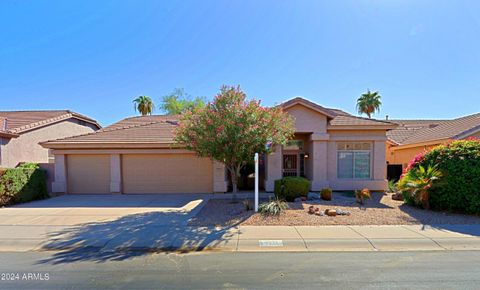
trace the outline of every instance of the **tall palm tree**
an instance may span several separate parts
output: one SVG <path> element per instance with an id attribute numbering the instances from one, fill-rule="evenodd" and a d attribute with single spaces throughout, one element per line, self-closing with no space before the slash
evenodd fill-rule
<path id="1" fill-rule="evenodd" d="M 153 102 L 151 98 L 147 96 L 140 96 L 133 100 L 135 110 L 139 112 L 143 116 L 147 115 L 151 115 L 155 107 Z"/>
<path id="2" fill-rule="evenodd" d="M 380 111 L 380 106 L 382 105 L 381 100 L 381 96 L 380 96 L 378 91 L 372 92 L 369 89 L 367 92 L 362 94 L 357 100 L 357 110 L 359 114 L 366 114 L 370 119 L 372 114 L 372 113 Z"/>

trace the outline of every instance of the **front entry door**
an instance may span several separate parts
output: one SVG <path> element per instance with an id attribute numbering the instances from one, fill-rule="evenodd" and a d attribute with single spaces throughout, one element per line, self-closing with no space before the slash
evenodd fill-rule
<path id="1" fill-rule="evenodd" d="M 298 163 L 299 159 L 298 158 L 298 154 L 284 154 L 283 157 L 283 177 L 290 176 L 298 176 Z"/>

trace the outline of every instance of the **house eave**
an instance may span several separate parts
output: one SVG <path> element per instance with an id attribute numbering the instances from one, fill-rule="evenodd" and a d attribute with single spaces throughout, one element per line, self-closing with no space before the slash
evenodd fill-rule
<path id="1" fill-rule="evenodd" d="M 392 126 L 393 125 L 327 125 L 327 130 L 377 130 L 382 130 L 384 131 L 391 130 L 397 127 L 396 125 Z"/>
<path id="2" fill-rule="evenodd" d="M 68 142 L 63 143 L 59 142 L 47 142 L 43 143 L 39 143 L 42 147 L 50 149 L 151 149 L 174 148 L 183 148 L 179 145 L 171 142 L 115 142 L 74 142 Z"/>

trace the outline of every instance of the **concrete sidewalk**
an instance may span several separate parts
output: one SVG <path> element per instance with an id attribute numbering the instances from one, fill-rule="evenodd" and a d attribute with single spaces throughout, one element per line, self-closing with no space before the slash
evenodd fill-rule
<path id="1" fill-rule="evenodd" d="M 252 252 L 259 251 L 297 251 L 301 252 L 318 251 L 405 251 L 480 250 L 480 225 L 438 225 L 432 226 L 418 225 L 378 226 L 243 226 L 223 229 L 181 226 L 175 228 L 163 225 L 137 226 L 122 228 L 120 224 L 109 224 L 108 229 L 104 226 L 75 227 L 55 226 L 0 226 L 0 251 L 31 251 L 54 250 L 73 251 L 85 248 L 107 251 L 194 251 L 200 250 Z"/>

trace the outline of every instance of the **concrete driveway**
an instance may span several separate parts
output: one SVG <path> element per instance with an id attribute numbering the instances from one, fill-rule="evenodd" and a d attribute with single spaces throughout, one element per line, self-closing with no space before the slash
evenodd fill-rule
<path id="1" fill-rule="evenodd" d="M 147 213 L 175 213 L 178 215 L 168 215 L 168 218 L 157 220 L 157 223 L 167 225 L 172 224 L 185 223 L 211 196 L 207 194 L 203 195 L 195 194 L 161 194 L 156 195 L 65 195 L 53 198 L 19 205 L 12 207 L 0 209 L 0 225 L 21 226 L 68 226 L 79 225 L 87 223 L 111 221 L 115 220 L 127 215 Z"/>
<path id="2" fill-rule="evenodd" d="M 148 242 L 146 236 L 159 237 L 155 233 L 162 232 L 162 238 L 168 237 L 167 233 L 174 229 L 184 228 L 190 218 L 195 215 L 212 196 L 208 194 L 159 194 L 157 195 L 66 195 L 53 198 L 0 209 L 0 250 L 13 250 L 17 251 L 37 249 L 41 246 L 51 248 L 73 247 L 77 245 L 81 246 L 104 245 L 114 238 L 122 240 L 122 236 L 129 241 L 134 239 L 138 242 L 142 239 Z"/>

